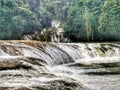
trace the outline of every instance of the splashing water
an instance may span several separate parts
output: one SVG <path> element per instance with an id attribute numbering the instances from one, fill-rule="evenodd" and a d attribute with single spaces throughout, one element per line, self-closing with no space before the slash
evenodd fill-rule
<path id="1" fill-rule="evenodd" d="M 40 88 L 47 90 L 51 89 L 52 90 L 65 90 L 69 88 L 73 90 L 79 90 L 83 87 L 87 89 L 88 90 L 112 90 L 114 89 L 119 90 L 120 88 L 120 78 L 119 80 L 120 74 L 120 46 L 119 44 L 107 43 L 57 43 L 51 43 L 32 41 L 1 41 L 0 44 L 0 74 L 1 72 L 0 77 L 2 77 L 0 80 L 0 86 L 10 87 L 14 87 L 17 88 L 21 86 L 37 90 L 40 90 Z M 6 84 L 2 82 L 6 80 Z M 53 88 L 50 84 L 54 84 Z M 30 82 L 26 81 L 29 79 Z M 9 78 L 10 80 L 6 79 Z M 63 89 L 60 88 L 63 87 Z"/>

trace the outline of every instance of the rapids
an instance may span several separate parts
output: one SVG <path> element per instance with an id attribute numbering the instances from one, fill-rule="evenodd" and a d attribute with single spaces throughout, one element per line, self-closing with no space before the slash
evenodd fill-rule
<path id="1" fill-rule="evenodd" d="M 48 42 L 30 41 L 0 41 L 0 90 L 11 90 L 17 89 L 22 90 L 22 89 L 29 90 L 109 90 L 107 89 L 112 90 L 115 88 L 118 90 L 120 89 L 120 44 L 118 43 L 52 43 Z"/>

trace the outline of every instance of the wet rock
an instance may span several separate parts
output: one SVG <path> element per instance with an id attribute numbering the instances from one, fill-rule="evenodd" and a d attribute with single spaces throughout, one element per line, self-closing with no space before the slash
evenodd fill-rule
<path id="1" fill-rule="evenodd" d="M 44 64 L 45 62 L 39 59 L 30 57 L 6 57 L 8 58 L 4 57 L 2 58 L 0 58 L 0 70 L 11 69 L 22 68 L 31 69 L 35 69 L 33 65 L 35 65 L 42 66 L 43 62 Z M 41 62 L 42 62 L 42 63 L 41 64 Z"/>
<path id="2" fill-rule="evenodd" d="M 11 87 L 0 87 L 0 90 L 33 90 L 27 87 L 21 87 L 17 88 Z"/>

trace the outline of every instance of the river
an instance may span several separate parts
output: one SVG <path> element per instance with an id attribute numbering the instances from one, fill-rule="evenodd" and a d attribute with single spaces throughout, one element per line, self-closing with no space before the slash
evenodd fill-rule
<path id="1" fill-rule="evenodd" d="M 48 42 L 30 41 L 0 41 L 0 90 L 17 90 L 15 89 L 22 90 L 120 90 L 120 44 L 118 43 L 52 43 Z"/>

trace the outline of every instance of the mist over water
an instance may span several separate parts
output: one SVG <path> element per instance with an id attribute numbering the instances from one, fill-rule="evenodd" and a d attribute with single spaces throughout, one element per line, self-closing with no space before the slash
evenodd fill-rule
<path id="1" fill-rule="evenodd" d="M 21 86 L 29 88 L 34 90 L 43 90 L 41 89 L 50 90 L 65 90 L 69 88 L 71 90 L 85 90 L 83 89 L 92 90 L 113 90 L 115 87 L 115 90 L 119 90 L 120 88 L 120 78 L 119 80 L 120 74 L 120 45 L 115 43 L 51 43 L 32 41 L 1 41 L 0 44 L 0 73 L 1 71 L 0 78 L 0 85 L 1 87 L 18 88 Z"/>

